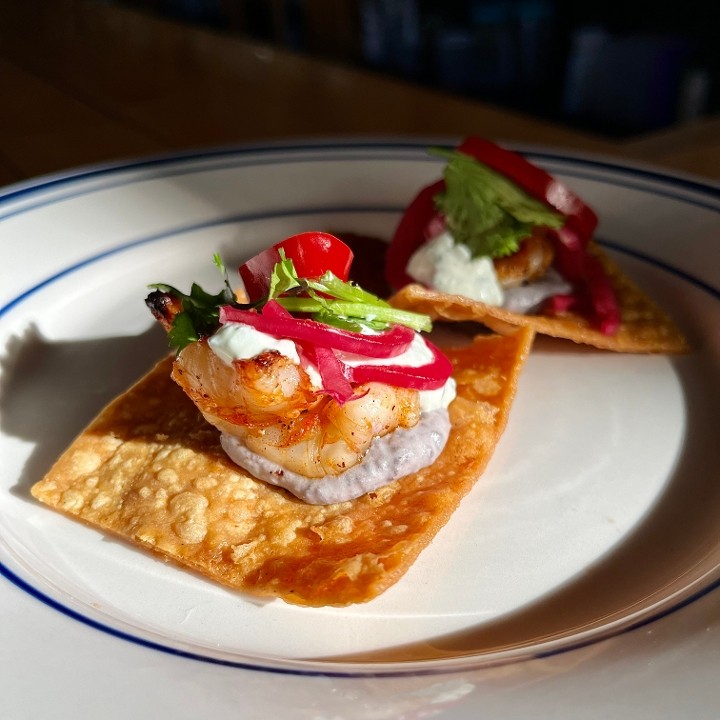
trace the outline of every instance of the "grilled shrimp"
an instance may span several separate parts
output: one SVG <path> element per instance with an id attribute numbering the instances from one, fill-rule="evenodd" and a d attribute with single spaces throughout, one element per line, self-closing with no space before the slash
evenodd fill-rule
<path id="1" fill-rule="evenodd" d="M 537 228 L 534 233 L 522 241 L 519 250 L 512 255 L 494 260 L 495 271 L 501 285 L 506 288 L 513 287 L 540 277 L 546 273 L 554 259 L 554 247 L 552 239 L 545 233 Z"/>
<path id="2" fill-rule="evenodd" d="M 187 345 L 180 353 L 173 364 L 172 376 L 205 415 L 219 418 L 232 424 L 267 426 L 277 422 L 295 419 L 317 400 L 317 393 L 304 369 L 276 351 L 267 351 L 250 360 L 240 360 L 228 365 L 211 350 L 206 339 Z"/>
<path id="3" fill-rule="evenodd" d="M 172 328 L 174 317 L 182 311 L 182 305 L 180 300 L 168 293 L 158 290 L 156 290 L 149 294 L 145 301 L 153 316 L 163 327 L 167 332 Z"/>
<path id="4" fill-rule="evenodd" d="M 381 437 L 400 427 L 413 427 L 421 417 L 417 391 L 391 387 L 377 382 L 357 387 L 358 397 L 342 405 L 328 398 L 305 416 L 291 423 L 277 424 L 259 431 L 250 427 L 241 429 L 242 438 L 249 449 L 288 469 L 308 477 L 321 477 L 338 474 L 359 463 L 375 438 Z"/>
<path id="5" fill-rule="evenodd" d="M 401 427 L 412 427 L 420 420 L 419 392 L 371 382 L 356 388 L 356 398 L 341 405 L 328 396 L 317 392 L 304 369 L 278 352 L 268 351 L 252 359 L 235 361 L 230 367 L 215 355 L 203 339 L 183 349 L 174 363 L 173 377 L 200 409 L 207 420 L 222 432 L 239 438 L 251 450 L 287 469 L 308 477 L 321 477 L 338 474 L 360 462 L 373 440 Z"/>

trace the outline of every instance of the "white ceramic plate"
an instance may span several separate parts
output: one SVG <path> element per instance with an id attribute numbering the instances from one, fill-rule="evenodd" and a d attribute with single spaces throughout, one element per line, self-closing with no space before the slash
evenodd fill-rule
<path id="1" fill-rule="evenodd" d="M 99 408 L 139 377 L 165 350 L 165 340 L 143 305 L 148 283 L 161 281 L 185 287 L 194 279 L 211 288 L 220 282 L 210 257 L 219 250 L 231 267 L 283 236 L 307 229 L 341 229 L 388 238 L 403 207 L 419 187 L 438 177 L 442 165 L 417 142 L 334 143 L 225 150 L 88 170 L 6 189 L 0 196 L 0 245 L 3 255 L 0 295 L 0 458 L 0 596 L 14 622 L 0 636 L 3 651 L 24 669 L 44 662 L 43 682 L 84 686 L 65 663 L 111 668 L 138 718 L 164 707 L 137 679 L 137 657 L 163 679 L 181 677 L 189 665 L 202 693 L 219 681 L 226 690 L 212 695 L 216 713 L 232 705 L 227 682 L 246 699 L 246 717 L 262 716 L 272 706 L 293 708 L 293 717 L 422 717 L 431 709 L 458 717 L 479 707 L 478 680 L 502 717 L 503 677 L 559 667 L 568 678 L 582 659 L 628 646 L 649 628 L 673 626 L 716 601 L 720 575 L 720 446 L 716 439 L 720 394 L 720 192 L 690 178 L 671 177 L 643 168 L 525 148 L 531 158 L 567 182 L 596 209 L 601 219 L 598 237 L 630 274 L 674 316 L 694 345 L 692 354 L 678 358 L 608 354 L 548 339 L 538 340 L 523 375 L 509 426 L 484 477 L 404 578 L 377 600 L 351 608 L 305 609 L 276 602 L 258 603 L 192 575 L 36 504 L 28 490 Z M 56 707 L 29 694 L 20 680 L 4 693 L 18 709 Z M 171 681 L 179 713 L 188 712 L 197 691 Z M 280 677 L 283 689 L 256 698 L 238 691 Z M 366 701 L 351 711 L 342 691 Z M 99 690 L 86 707 L 107 707 Z M 672 640 L 665 652 L 682 653 L 682 641 Z M 716 637 L 703 651 L 720 652 Z"/>

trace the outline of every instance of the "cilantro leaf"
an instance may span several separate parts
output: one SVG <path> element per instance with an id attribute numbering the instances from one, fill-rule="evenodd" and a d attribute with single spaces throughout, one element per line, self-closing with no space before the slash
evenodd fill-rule
<path id="1" fill-rule="evenodd" d="M 395 309 L 388 303 L 354 283 L 343 281 L 328 270 L 319 278 L 298 278 L 292 261 L 281 255 L 281 261 L 274 266 L 268 299 L 275 299 L 290 312 L 309 314 L 314 320 L 329 325 L 359 332 L 364 329 L 383 330 L 393 324 L 405 325 L 413 329 L 430 331 L 432 324 L 428 315 Z"/>
<path id="2" fill-rule="evenodd" d="M 388 303 L 352 282 L 346 282 L 341 280 L 331 272 L 327 271 L 320 278 L 306 281 L 309 288 L 315 291 L 329 295 L 335 298 L 353 302 L 363 303 L 385 307 L 390 307 Z"/>
<path id="3" fill-rule="evenodd" d="M 363 289 L 355 283 L 342 280 L 329 271 L 318 278 L 298 278 L 292 259 L 287 259 L 281 249 L 281 260 L 275 266 L 272 272 L 268 299 L 276 299 L 290 312 L 309 314 L 315 320 L 329 325 L 359 332 L 364 329 L 383 330 L 392 324 L 402 324 L 417 330 L 429 330 L 432 326 L 429 316 L 393 308 L 385 301 Z"/>
<path id="4" fill-rule="evenodd" d="M 168 339 L 170 346 L 177 349 L 178 351 L 200 338 L 190 314 L 186 312 L 181 312 L 174 317 L 172 326 L 168 332 Z"/>
<path id="5" fill-rule="evenodd" d="M 286 258 L 284 250 L 280 248 L 279 253 L 281 259 L 280 262 L 276 263 L 271 274 L 269 290 L 269 299 L 273 299 L 293 289 L 301 287 L 301 282 L 297 275 L 292 259 Z"/>
<path id="6" fill-rule="evenodd" d="M 206 291 L 197 283 L 193 283 L 189 294 L 184 293 L 171 285 L 160 283 L 150 285 L 149 287 L 172 296 L 180 302 L 182 310 L 173 317 L 172 325 L 168 333 L 168 339 L 170 346 L 178 352 L 191 343 L 213 334 L 219 326 L 219 308 L 224 305 L 232 305 L 236 307 L 251 307 L 247 305 L 242 305 L 236 301 L 235 294 L 230 284 L 227 272 L 220 255 L 216 253 L 213 257 L 213 261 L 223 275 L 224 283 L 220 292 L 213 294 Z"/>
<path id="7" fill-rule="evenodd" d="M 193 283 L 189 294 L 185 294 L 176 288 L 167 284 L 157 283 L 148 287 L 171 295 L 181 302 L 182 311 L 174 316 L 172 326 L 168 334 L 170 346 L 179 351 L 189 344 L 213 333 L 219 325 L 219 308 L 223 305 L 233 304 L 237 305 L 234 294 L 227 284 L 218 294 L 207 293 L 198 283 Z"/>
<path id="8" fill-rule="evenodd" d="M 345 327 L 347 323 L 353 325 L 356 330 L 367 328 L 375 330 L 383 330 L 394 324 L 404 325 L 418 331 L 430 331 L 432 327 L 431 318 L 426 315 L 394 308 L 386 303 L 380 304 L 355 302 L 338 299 L 330 299 L 311 297 L 288 297 L 278 299 L 279 303 L 289 311 L 310 314 L 313 319 L 338 327 Z"/>
<path id="9" fill-rule="evenodd" d="M 449 159 L 444 174 L 446 189 L 435 198 L 436 208 L 445 215 L 447 224 L 455 240 L 466 245 L 474 256 L 504 257 L 518 251 L 521 240 L 532 234 L 534 226 L 543 226 L 557 229 L 564 225 L 564 217 L 529 195 L 511 181 L 465 153 L 438 149 L 433 152 Z"/>

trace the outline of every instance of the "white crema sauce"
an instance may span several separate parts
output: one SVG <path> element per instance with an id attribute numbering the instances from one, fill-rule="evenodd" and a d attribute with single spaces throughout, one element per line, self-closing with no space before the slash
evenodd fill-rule
<path id="1" fill-rule="evenodd" d="M 407 274 L 419 283 L 444 293 L 459 295 L 492 306 L 501 307 L 515 313 L 525 314 L 537 311 L 548 297 L 573 291 L 572 286 L 552 267 L 540 278 L 511 287 L 503 287 L 496 274 L 493 260 L 488 256 L 473 257 L 465 244 L 455 242 L 451 232 L 445 231 L 422 245 L 412 255 L 406 267 Z"/>
<path id="2" fill-rule="evenodd" d="M 504 301 L 504 294 L 490 257 L 484 256 L 473 258 L 467 246 L 461 243 L 456 243 L 450 233 L 446 231 L 420 246 L 411 257 L 406 268 L 407 274 L 420 283 L 445 293 L 461 295 L 494 306 L 501 306 Z"/>
<path id="3" fill-rule="evenodd" d="M 249 359 L 268 351 L 275 350 L 305 369 L 315 387 L 321 390 L 322 382 L 317 368 L 298 353 L 295 343 L 288 339 L 279 339 L 243 323 L 225 323 L 209 340 L 209 345 L 213 352 L 230 366 L 233 361 Z M 403 353 L 391 358 L 372 358 L 355 354 L 336 351 L 338 358 L 347 365 L 354 366 L 366 364 L 377 365 L 397 365 L 409 367 L 420 367 L 433 361 L 434 356 L 422 337 L 416 333 L 410 345 Z M 426 412 L 440 408 L 447 408 L 455 397 L 456 385 L 453 378 L 449 378 L 443 386 L 434 390 L 419 391 L 421 411 Z"/>

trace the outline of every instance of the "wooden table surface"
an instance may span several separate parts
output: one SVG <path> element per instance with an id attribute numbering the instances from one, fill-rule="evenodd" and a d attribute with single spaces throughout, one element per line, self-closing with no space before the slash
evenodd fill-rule
<path id="1" fill-rule="evenodd" d="M 0 185 L 89 164 L 120 161 L 146 155 L 254 142 L 327 137 L 457 137 L 474 134 L 504 141 L 609 155 L 720 180 L 720 118 L 713 118 L 628 141 L 611 141 L 591 134 L 369 72 L 306 57 L 251 41 L 180 24 L 148 13 L 96 0 L 4 0 L 0 5 Z"/>

